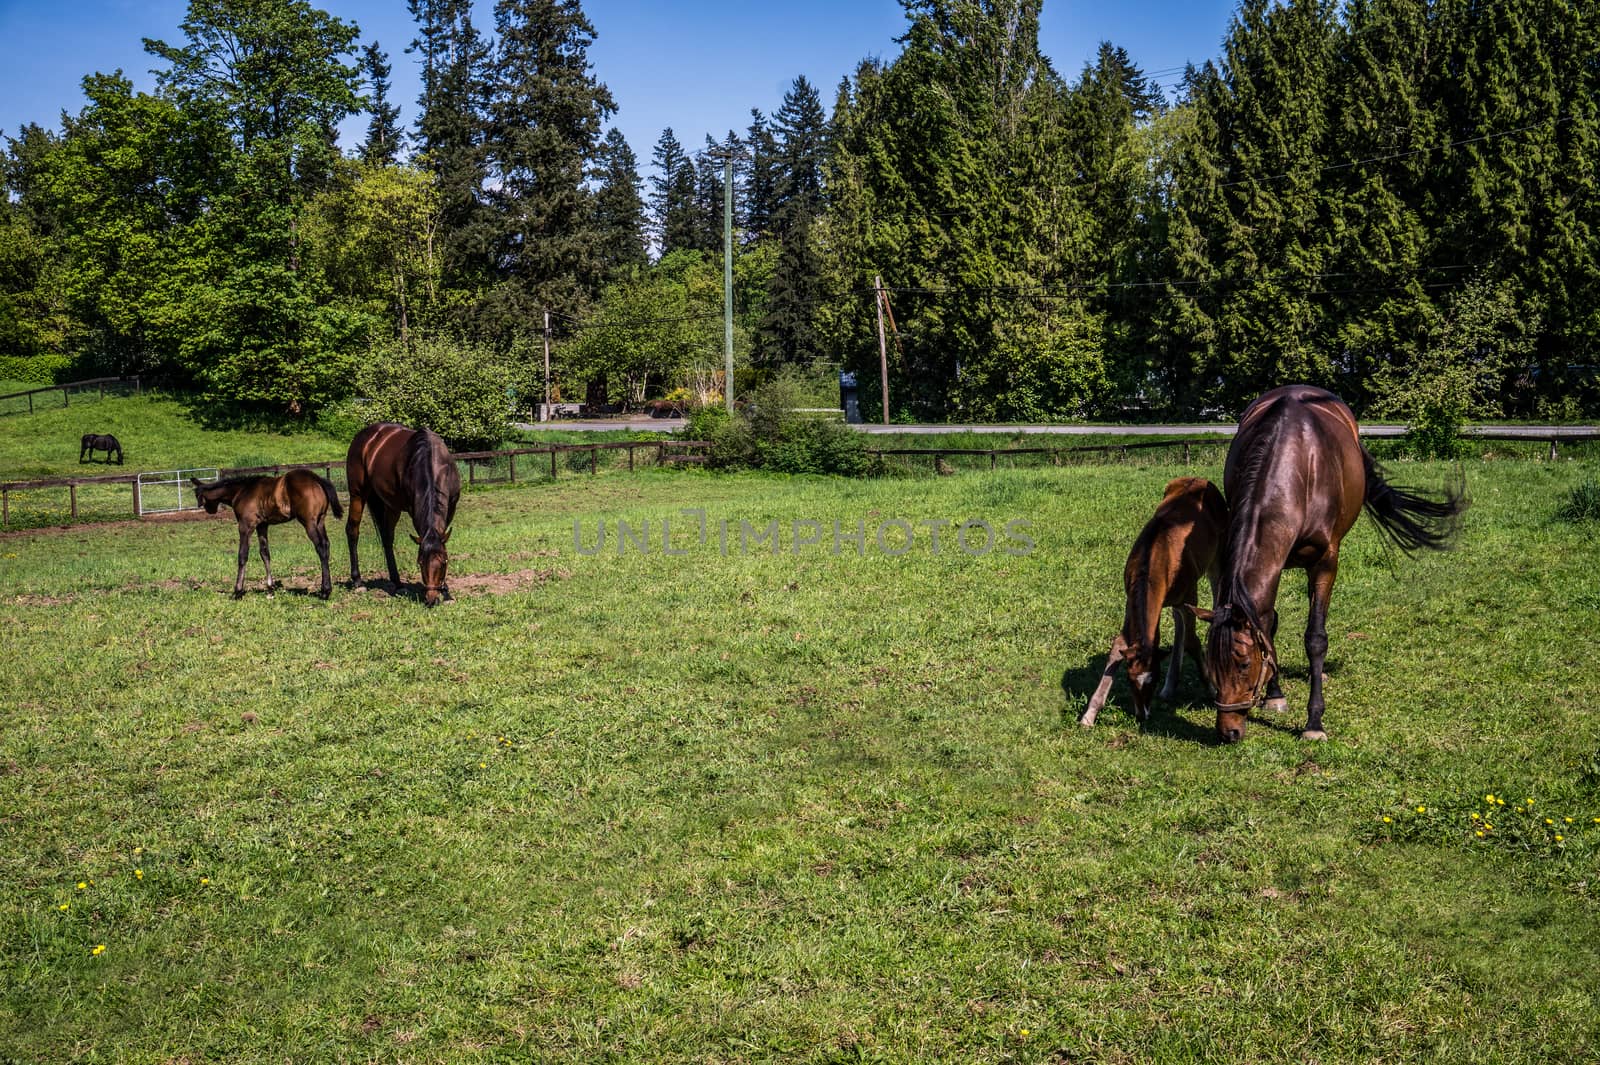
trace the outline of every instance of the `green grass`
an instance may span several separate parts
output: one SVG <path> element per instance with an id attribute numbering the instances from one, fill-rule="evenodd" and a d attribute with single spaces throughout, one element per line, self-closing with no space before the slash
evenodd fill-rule
<path id="1" fill-rule="evenodd" d="M 209 466 L 240 467 L 328 459 L 342 459 L 349 439 L 336 439 L 311 427 L 253 425 L 237 428 L 207 428 L 193 417 L 191 408 L 176 397 L 147 393 L 138 396 L 116 397 L 74 396 L 71 405 L 0 417 L 0 481 Z M 124 448 L 124 467 L 103 466 L 104 454 L 97 452 L 95 464 L 78 464 L 80 436 L 90 433 L 115 435 Z"/>
<path id="2" fill-rule="evenodd" d="M 1121 680 L 1096 729 L 1074 724 L 1121 616 L 1120 576 L 1125 550 L 1176 468 L 1092 467 L 872 482 L 655 471 L 468 493 L 450 546 L 458 600 L 433 611 L 373 591 L 263 597 L 255 559 L 245 600 L 230 601 L 234 527 L 223 519 L 0 537 L 0 884 L 0 1060 L 597 1061 L 1549 1062 L 1591 1059 L 1600 1038 L 1593 955 L 1600 938 L 1600 783 L 1594 775 L 1600 678 L 1585 662 L 1600 594 L 1590 533 L 1551 516 L 1592 465 L 1471 464 L 1473 502 L 1458 551 L 1390 563 L 1364 518 L 1347 542 L 1331 617 L 1326 745 L 1302 743 L 1304 656 L 1294 635 L 1279 639 L 1293 712 L 1254 723 L 1244 745 L 1216 747 L 1204 693 L 1190 668 L 1182 702 L 1135 729 Z M 1027 518 L 1038 549 L 1024 557 L 917 548 L 900 557 L 816 549 L 744 557 L 692 542 L 685 505 L 717 521 Z M 572 532 L 619 520 L 673 524 L 681 556 L 574 552 Z M 296 528 L 275 533 L 275 566 L 298 589 L 311 583 L 315 555 Z M 1291 574 L 1280 602 L 1288 634 L 1304 626 L 1304 581 Z M 1438 484 L 1446 466 L 1412 465 L 1410 481 Z M 379 556 L 369 528 L 362 545 L 369 574 Z"/>

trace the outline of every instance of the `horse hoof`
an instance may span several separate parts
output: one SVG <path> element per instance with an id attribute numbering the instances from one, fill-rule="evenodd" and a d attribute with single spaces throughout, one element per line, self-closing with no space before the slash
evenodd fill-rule
<path id="1" fill-rule="evenodd" d="M 1300 734 L 1302 739 L 1308 741 L 1326 741 L 1328 737 L 1326 732 L 1321 730 L 1313 730 L 1307 729 Z"/>
<path id="2" fill-rule="evenodd" d="M 1288 701 L 1284 696 L 1278 698 L 1268 699 L 1264 705 L 1265 709 L 1270 712 L 1285 712 L 1288 708 Z"/>

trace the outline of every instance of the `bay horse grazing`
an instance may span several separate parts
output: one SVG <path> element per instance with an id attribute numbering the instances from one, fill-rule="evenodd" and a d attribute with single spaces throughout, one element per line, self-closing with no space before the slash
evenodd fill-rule
<path id="1" fill-rule="evenodd" d="M 227 505 L 234 511 L 240 537 L 234 598 L 242 597 L 251 532 L 258 534 L 261 557 L 266 574 L 268 597 L 273 593 L 267 527 L 296 519 L 301 523 L 318 554 L 322 573 L 320 596 L 325 599 L 331 595 L 330 542 L 324 526 L 325 515 L 330 509 L 336 518 L 344 516 L 336 490 L 328 480 L 308 469 L 296 468 L 279 477 L 262 475 L 234 477 L 207 484 L 191 477 L 197 501 L 210 514 L 216 514 L 220 506 Z"/>
<path id="2" fill-rule="evenodd" d="M 80 463 L 86 461 L 85 456 L 92 461 L 94 451 L 98 450 L 106 453 L 106 461 L 109 465 L 112 451 L 116 453 L 118 466 L 123 464 L 123 452 L 122 447 L 114 435 L 104 434 L 85 434 L 81 437 L 80 446 Z"/>
<path id="3" fill-rule="evenodd" d="M 1159 659 L 1159 627 L 1162 608 L 1170 608 L 1175 626 L 1173 649 L 1161 698 L 1170 701 L 1176 694 L 1185 648 L 1204 670 L 1204 663 L 1194 629 L 1194 614 L 1181 608 L 1197 605 L 1199 577 L 1208 576 L 1215 596 L 1218 583 L 1217 556 L 1228 521 L 1228 507 L 1221 493 L 1209 480 L 1185 476 L 1171 480 L 1153 517 L 1145 524 L 1128 557 L 1123 575 L 1126 598 L 1124 624 L 1114 641 L 1100 681 L 1079 723 L 1091 727 L 1104 705 L 1117 668 L 1125 663 L 1132 688 L 1135 720 L 1148 720 Z"/>
<path id="4" fill-rule="evenodd" d="M 1258 705 L 1281 710 L 1287 705 L 1278 682 L 1276 595 L 1284 568 L 1308 570 L 1309 614 L 1305 636 L 1311 687 L 1303 739 L 1326 740 L 1322 724 L 1327 610 L 1336 575 L 1341 541 L 1365 507 L 1382 535 L 1408 555 L 1417 548 L 1445 549 L 1467 504 L 1461 489 L 1448 489 L 1437 499 L 1391 484 L 1359 440 L 1357 421 L 1348 406 L 1333 393 L 1307 385 L 1290 385 L 1263 394 L 1245 410 L 1227 456 L 1223 485 L 1231 513 L 1221 557 L 1222 580 L 1214 611 L 1196 611 L 1210 626 L 1207 645 L 1208 674 L 1216 690 L 1217 730 L 1223 742 L 1238 742 L 1244 735 L 1248 713 Z"/>
<path id="5" fill-rule="evenodd" d="M 426 606 L 435 606 L 448 591 L 446 583 L 447 545 L 460 492 L 460 476 L 443 440 L 429 429 L 414 430 L 393 423 L 379 423 L 361 430 L 352 441 L 347 458 L 347 480 L 351 501 L 346 526 L 350 554 L 352 586 L 361 584 L 357 550 L 363 508 L 370 508 L 384 549 L 390 579 L 398 588 L 400 581 L 393 548 L 394 531 L 402 512 L 411 515 Z"/>

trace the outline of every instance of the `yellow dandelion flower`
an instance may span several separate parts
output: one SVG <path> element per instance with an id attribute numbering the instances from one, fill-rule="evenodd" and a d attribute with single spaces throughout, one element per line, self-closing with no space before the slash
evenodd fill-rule
<path id="1" fill-rule="evenodd" d="M 97 956 L 101 954 L 106 950 L 106 946 L 103 944 L 97 944 L 92 951 L 92 955 Z"/>
<path id="2" fill-rule="evenodd" d="M 1564 841 L 1564 836 L 1557 834 L 1555 837 L 1555 841 L 1559 843 Z"/>
<path id="3" fill-rule="evenodd" d="M 1482 838 L 1486 835 L 1483 830 L 1479 830 L 1474 834 L 1478 838 Z"/>
<path id="4" fill-rule="evenodd" d="M 1504 806 L 1505 802 L 1503 798 L 1497 798 L 1496 801 L 1497 805 Z"/>
<path id="5" fill-rule="evenodd" d="M 142 870 L 135 868 L 135 877 L 142 880 L 143 875 Z"/>
<path id="6" fill-rule="evenodd" d="M 1564 817 L 1564 823 L 1569 824 L 1575 823 L 1573 817 Z"/>
<path id="7" fill-rule="evenodd" d="M 1481 820 L 1481 815 L 1474 811 L 1471 815 L 1472 820 Z"/>
<path id="8" fill-rule="evenodd" d="M 1028 1037 L 1031 1033 L 1030 1029 L 1024 1028 L 1019 1030 L 1019 1035 L 1024 1038 Z"/>
<path id="9" fill-rule="evenodd" d="M 480 768 L 486 768 L 486 763 L 484 762 L 480 762 Z"/>
<path id="10" fill-rule="evenodd" d="M 1487 822 L 1484 822 L 1484 826 L 1486 830 L 1493 831 L 1493 825 Z"/>
<path id="11" fill-rule="evenodd" d="M 1383 823 L 1387 824 L 1392 822 L 1391 818 L 1385 815 L 1382 819 Z"/>
<path id="12" fill-rule="evenodd" d="M 1553 825 L 1554 823 L 1553 819 L 1547 817 L 1544 822 L 1548 825 Z"/>
<path id="13" fill-rule="evenodd" d="M 64 912 L 68 911 L 70 907 L 68 903 L 60 904 L 59 909 L 60 911 Z"/>
<path id="14" fill-rule="evenodd" d="M 86 882 L 81 881 L 76 884 L 77 890 L 85 890 L 88 886 Z"/>
<path id="15" fill-rule="evenodd" d="M 143 852 L 142 846 L 134 848 L 133 853 L 135 857 L 141 856 Z"/>
<path id="16" fill-rule="evenodd" d="M 199 882 L 202 886 L 209 885 L 211 881 L 208 877 L 201 877 Z"/>
<path id="17" fill-rule="evenodd" d="M 1426 806 L 1419 806 L 1415 809 L 1418 814 L 1422 814 L 1426 813 Z"/>
<path id="18" fill-rule="evenodd" d="M 1534 801 L 1532 798 L 1527 798 L 1524 802 L 1528 805 L 1533 805 Z"/>
<path id="19" fill-rule="evenodd" d="M 1492 793 L 1485 795 L 1485 803 L 1492 805 L 1495 803 L 1495 797 Z"/>

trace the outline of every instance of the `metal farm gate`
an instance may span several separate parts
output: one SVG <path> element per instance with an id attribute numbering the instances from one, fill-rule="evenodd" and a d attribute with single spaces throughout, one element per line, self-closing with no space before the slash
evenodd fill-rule
<path id="1" fill-rule="evenodd" d="M 187 478 L 193 476 L 205 481 L 216 481 L 220 472 L 218 468 L 195 468 L 177 470 L 140 473 L 135 484 L 136 510 L 139 515 L 170 513 L 200 509 L 195 500 Z"/>

